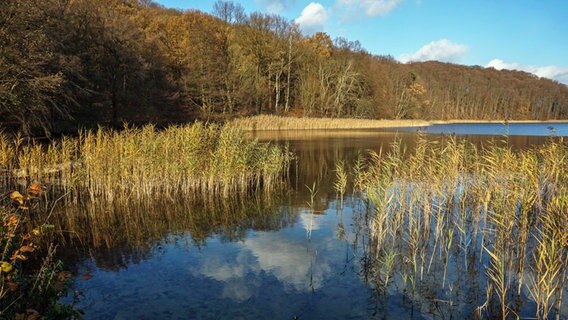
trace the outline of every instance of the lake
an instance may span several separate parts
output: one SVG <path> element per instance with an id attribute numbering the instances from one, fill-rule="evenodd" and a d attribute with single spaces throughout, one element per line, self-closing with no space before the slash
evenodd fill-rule
<path id="1" fill-rule="evenodd" d="M 411 150 L 417 142 L 416 129 L 404 128 L 399 132 L 368 130 L 280 132 L 258 132 L 250 134 L 256 139 L 287 145 L 297 155 L 289 175 L 289 187 L 273 197 L 253 197 L 248 201 L 236 203 L 212 202 L 192 203 L 179 199 L 112 208 L 118 215 L 134 219 L 97 228 L 87 227 L 82 245 L 72 244 L 60 251 L 67 266 L 72 268 L 76 276 L 73 288 L 61 301 L 84 311 L 86 319 L 364 319 L 372 318 L 395 319 L 471 318 L 485 299 L 486 276 L 481 270 L 488 261 L 465 255 L 455 255 L 474 266 L 464 273 L 455 268 L 443 270 L 434 263 L 433 272 L 421 280 L 416 293 L 408 293 L 407 278 L 395 271 L 389 285 L 383 288 L 376 280 L 382 269 L 369 247 L 369 215 L 365 201 L 348 192 L 342 205 L 332 187 L 335 176 L 335 163 L 339 160 L 351 163 L 362 153 L 372 150 L 388 149 L 395 139 Z M 549 124 L 525 124 L 493 125 L 456 124 L 426 128 L 426 139 L 449 139 L 444 133 L 454 133 L 478 145 L 496 141 L 520 149 L 545 143 L 547 136 L 567 136 L 568 123 Z M 523 299 L 514 306 L 521 316 L 534 316 L 536 305 L 528 299 Z M 568 315 L 564 302 L 563 314 Z"/>
<path id="2" fill-rule="evenodd" d="M 399 131 L 414 132 L 422 131 L 426 133 L 435 134 L 477 135 L 497 135 L 520 136 L 540 136 L 544 137 L 553 136 L 568 136 L 568 124 L 563 122 L 537 123 L 529 123 L 461 123 L 439 124 L 434 124 L 430 126 L 422 127 L 417 127 L 399 128 Z"/>

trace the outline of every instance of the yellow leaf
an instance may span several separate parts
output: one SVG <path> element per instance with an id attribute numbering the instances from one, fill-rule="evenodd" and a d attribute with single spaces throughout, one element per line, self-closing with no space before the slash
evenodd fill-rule
<path id="1" fill-rule="evenodd" d="M 13 267 L 10 263 L 3 261 L 1 261 L 0 264 L 0 271 L 6 273 L 10 273 L 8 272 L 12 271 Z"/>
<path id="2" fill-rule="evenodd" d="M 23 205 L 24 201 L 24 198 L 22 194 L 17 191 L 13 191 L 13 192 L 9 194 L 10 199 L 17 202 L 21 205 Z"/>
<path id="3" fill-rule="evenodd" d="M 36 228 L 32 230 L 31 233 L 35 236 L 39 236 L 41 233 L 40 229 L 38 228 Z"/>

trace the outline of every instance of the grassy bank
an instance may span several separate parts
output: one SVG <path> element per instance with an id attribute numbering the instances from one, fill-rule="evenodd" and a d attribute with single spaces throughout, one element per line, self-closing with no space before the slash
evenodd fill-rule
<path id="1" fill-rule="evenodd" d="M 461 277 L 455 275 L 480 272 L 479 280 L 486 279 L 487 298 L 475 311 L 478 315 L 504 319 L 515 315 L 520 308 L 516 301 L 530 301 L 535 304 L 537 318 L 542 319 L 562 312 L 568 263 L 568 146 L 561 141 L 517 152 L 508 148 L 494 145 L 478 148 L 466 142 L 451 141 L 443 143 L 420 140 L 413 152 L 407 152 L 398 144 L 394 144 L 391 150 L 371 154 L 368 159 L 359 161 L 353 168 L 351 185 L 367 202 L 372 218 L 370 229 L 373 251 L 377 261 L 377 285 L 387 288 L 396 276 L 404 280 L 405 290 L 413 300 L 430 293 L 421 291 L 422 285 L 434 277 L 445 293 L 465 289 L 458 286 Z M 451 295 L 433 298 L 451 302 Z"/>
<path id="2" fill-rule="evenodd" d="M 65 138 L 47 145 L 35 143 L 25 145 L 20 139 L 11 144 L 5 136 L 0 136 L 0 168 L 2 185 L 9 186 L 37 181 L 45 183 L 49 188 L 58 189 L 66 194 L 66 199 L 75 199 L 87 195 L 92 199 L 113 201 L 117 197 L 129 198 L 170 197 L 176 194 L 182 194 L 186 196 L 217 195 L 224 197 L 234 196 L 261 189 L 268 192 L 282 181 L 282 174 L 286 172 L 291 157 L 288 151 L 275 146 L 246 139 L 239 129 L 197 123 L 189 126 L 173 127 L 160 131 L 149 125 L 139 129 L 128 129 L 118 132 L 101 130 L 81 134 L 78 138 Z"/>

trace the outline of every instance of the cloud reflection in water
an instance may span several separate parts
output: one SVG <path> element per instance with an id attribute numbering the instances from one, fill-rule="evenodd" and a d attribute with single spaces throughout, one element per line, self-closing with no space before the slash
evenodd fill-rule
<path id="1" fill-rule="evenodd" d="M 330 252 L 329 237 L 313 237 L 309 240 L 300 235 L 291 236 L 287 233 L 297 232 L 299 228 L 295 230 L 291 229 L 275 232 L 259 232 L 239 245 L 239 249 L 236 257 L 225 256 L 223 252 L 216 252 L 203 257 L 198 266 L 191 269 L 191 273 L 195 276 L 203 275 L 207 277 L 224 283 L 223 297 L 232 299 L 238 302 L 243 302 L 250 298 L 259 290 L 262 283 L 261 278 L 267 275 L 272 276 L 280 282 L 286 291 L 307 292 L 321 288 L 331 268 Z M 318 230 L 323 222 L 324 216 L 315 215 L 311 218 L 309 213 L 301 213 L 299 224 L 306 229 L 311 225 L 312 231 Z"/>

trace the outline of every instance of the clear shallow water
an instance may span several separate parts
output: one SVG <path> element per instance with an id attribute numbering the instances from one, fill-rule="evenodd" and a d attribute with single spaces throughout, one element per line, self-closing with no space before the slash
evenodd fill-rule
<path id="1" fill-rule="evenodd" d="M 77 275 L 73 292 L 61 300 L 85 311 L 85 319 L 366 319 L 373 318 L 396 319 L 429 319 L 439 317 L 471 317 L 476 308 L 485 301 L 485 276 L 474 268 L 466 272 L 451 268 L 443 281 L 443 270 L 435 264 L 432 273 L 422 280 L 420 294 L 415 296 L 405 290 L 405 279 L 395 272 L 392 284 L 386 289 L 379 286 L 381 266 L 377 264 L 368 248 L 367 216 L 362 201 L 347 196 L 343 209 L 339 207 L 332 185 L 335 161 L 342 159 L 351 162 L 360 152 L 385 148 L 397 138 L 411 149 L 417 139 L 414 133 L 394 133 L 371 131 L 308 131 L 310 132 L 260 133 L 257 138 L 289 145 L 298 157 L 290 173 L 292 190 L 275 199 L 268 205 L 260 205 L 253 200 L 235 207 L 219 205 L 215 208 L 202 206 L 196 208 L 164 204 L 146 211 L 142 208 L 132 209 L 140 211 L 139 228 L 132 229 L 118 225 L 105 229 L 106 246 L 89 245 L 88 253 L 73 254 L 66 258 L 66 264 L 74 266 Z M 506 142 L 518 149 L 547 140 L 542 137 L 515 136 Z M 318 191 L 312 206 L 308 205 L 310 195 L 306 187 L 315 183 Z M 518 308 L 523 314 L 534 315 L 534 304 L 525 303 Z M 482 145 L 491 137 L 469 136 L 469 140 Z M 472 257 L 469 265 L 486 263 Z M 433 134 L 430 138 L 445 139 Z M 457 255 L 464 262 L 466 257 Z"/>

